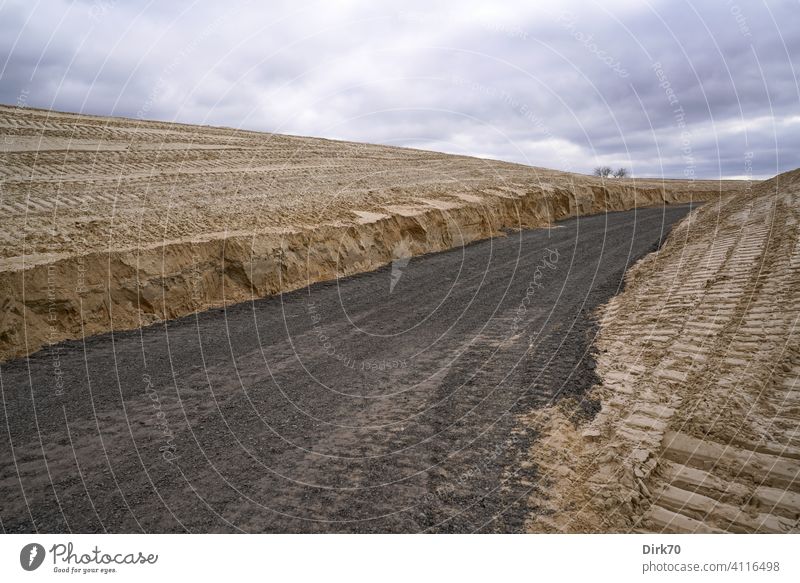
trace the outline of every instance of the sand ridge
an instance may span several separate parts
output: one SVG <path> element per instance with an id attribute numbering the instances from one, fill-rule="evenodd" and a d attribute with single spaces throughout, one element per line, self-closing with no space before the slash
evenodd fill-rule
<path id="1" fill-rule="evenodd" d="M 0 322 L 0 359 L 29 353 L 49 343 L 115 329 L 128 329 L 206 309 L 302 287 L 310 283 L 373 269 L 389 262 L 396 242 L 408 238 L 414 254 L 440 250 L 501 233 L 500 229 L 541 226 L 574 215 L 690 200 L 711 200 L 746 187 L 743 182 L 608 180 L 495 161 L 411 149 L 209 127 L 70 114 L 2 106 L 0 112 L 0 208 L 5 220 L 0 236 L 0 284 L 4 307 Z"/>

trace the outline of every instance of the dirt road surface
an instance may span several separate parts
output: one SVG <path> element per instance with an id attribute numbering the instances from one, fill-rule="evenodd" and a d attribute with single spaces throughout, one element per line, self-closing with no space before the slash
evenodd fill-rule
<path id="1" fill-rule="evenodd" d="M 392 264 L 379 270 L 134 330 L 69 341 L 0 365 L 3 409 L 0 436 L 0 518 L 4 532 L 228 532 L 317 532 L 522 531 L 525 527 L 529 499 L 539 477 L 528 453 L 536 443 L 536 431 L 518 420 L 528 412 L 556 403 L 576 419 L 593 419 L 600 405 L 582 398 L 596 381 L 591 343 L 598 329 L 591 313 L 618 292 L 627 267 L 659 245 L 673 224 L 689 212 L 686 204 L 569 219 L 552 228 L 518 231 L 448 251 L 412 258 L 402 241 L 394 248 Z"/>

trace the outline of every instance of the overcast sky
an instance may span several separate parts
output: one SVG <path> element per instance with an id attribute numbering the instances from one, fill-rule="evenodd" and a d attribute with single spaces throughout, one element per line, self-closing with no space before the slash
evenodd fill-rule
<path id="1" fill-rule="evenodd" d="M 297 1 L 152 2 L 125 0 L 17 0 L 0 4 L 0 102 L 76 112 L 209 124 L 415 147 L 480 156 L 586 173 L 597 165 L 626 166 L 637 176 L 695 177 L 766 177 L 800 166 L 800 62 L 800 0 L 766 2 L 738 0 L 640 2 L 623 1 L 546 3 L 497 1 L 307 2 Z"/>

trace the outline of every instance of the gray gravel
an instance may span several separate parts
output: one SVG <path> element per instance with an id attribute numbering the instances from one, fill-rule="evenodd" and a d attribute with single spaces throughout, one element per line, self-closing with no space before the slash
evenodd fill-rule
<path id="1" fill-rule="evenodd" d="M 528 512 L 526 496 L 537 483 L 536 469 L 522 464 L 537 436 L 518 423 L 515 416 L 565 398 L 577 416 L 591 417 L 597 405 L 582 398 L 595 380 L 591 343 L 597 328 L 591 313 L 620 289 L 625 268 L 660 244 L 672 225 L 686 215 L 690 206 L 677 205 L 566 220 L 554 228 L 517 232 L 450 251 L 411 259 L 372 272 L 137 330 L 68 342 L 0 366 L 4 413 L 0 435 L 0 519 L 5 532 L 230 532 L 318 532 L 519 531 Z"/>

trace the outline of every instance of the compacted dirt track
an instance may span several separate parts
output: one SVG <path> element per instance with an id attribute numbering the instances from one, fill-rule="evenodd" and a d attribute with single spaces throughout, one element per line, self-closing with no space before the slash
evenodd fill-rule
<path id="1" fill-rule="evenodd" d="M 0 518 L 4 532 L 162 532 L 181 531 L 314 532 L 523 531 L 531 493 L 538 479 L 528 451 L 535 446 L 536 432 L 518 421 L 528 411 L 557 404 L 575 419 L 592 419 L 598 406 L 582 397 L 596 381 L 591 345 L 597 329 L 591 313 L 619 291 L 626 267 L 657 247 L 673 225 L 691 209 L 686 204 L 569 219 L 550 229 L 518 231 L 444 252 L 412 258 L 400 242 L 391 266 L 284 294 L 201 313 L 144 328 L 62 343 L 0 366 L 3 407 L 0 454 Z"/>

